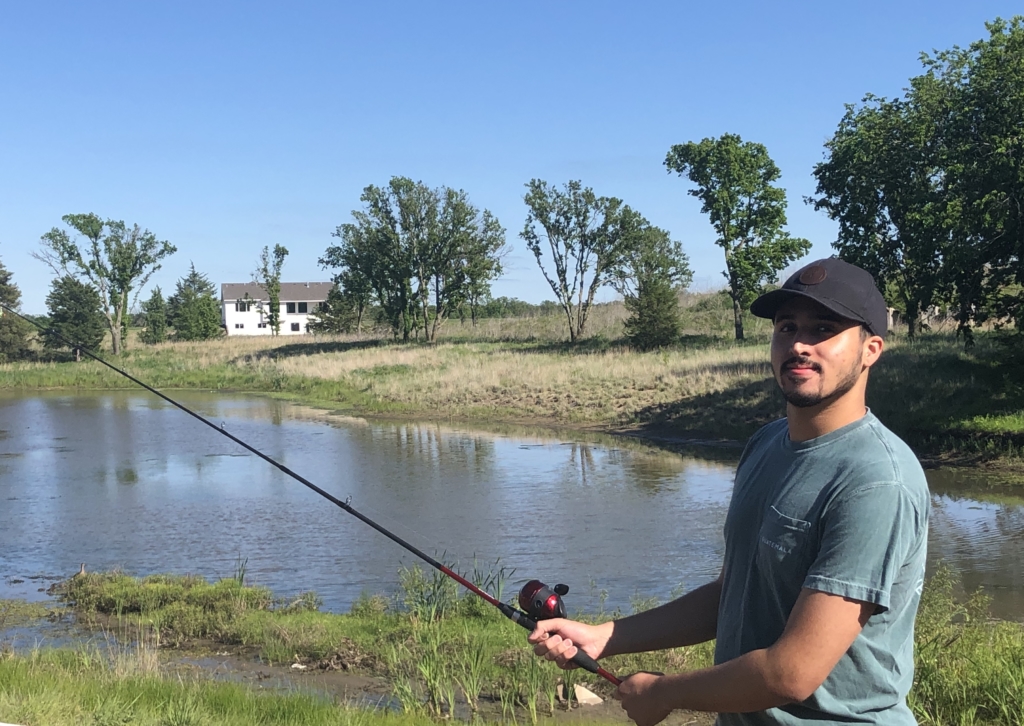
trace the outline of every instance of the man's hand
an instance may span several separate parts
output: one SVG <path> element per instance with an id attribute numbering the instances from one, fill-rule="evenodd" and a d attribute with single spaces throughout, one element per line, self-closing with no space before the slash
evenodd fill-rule
<path id="1" fill-rule="evenodd" d="M 640 672 L 629 677 L 623 681 L 612 697 L 621 702 L 621 706 L 630 718 L 639 726 L 654 726 L 666 718 L 671 712 L 673 708 L 662 703 L 659 685 L 662 680 L 662 674 Z"/>
<path id="2" fill-rule="evenodd" d="M 561 669 L 570 669 L 578 667 L 570 661 L 576 654 L 578 647 L 594 659 L 601 658 L 615 625 L 610 622 L 601 625 L 593 626 L 561 618 L 538 621 L 537 628 L 528 635 L 528 642 L 534 645 L 535 654 L 555 662 Z"/>

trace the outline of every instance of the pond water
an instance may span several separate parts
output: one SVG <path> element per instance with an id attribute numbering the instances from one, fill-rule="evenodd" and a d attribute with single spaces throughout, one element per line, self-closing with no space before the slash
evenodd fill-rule
<path id="1" fill-rule="evenodd" d="M 368 422 L 269 399 L 178 392 L 181 401 L 440 560 L 457 563 L 459 570 L 514 568 L 505 595 L 529 578 L 569 584 L 568 609 L 629 609 L 635 596 L 667 599 L 676 588 L 691 589 L 716 576 L 723 556 L 721 533 L 738 451 L 718 450 L 698 458 L 658 450 L 630 440 L 513 430 L 491 433 L 438 424 Z M 49 579 L 75 573 L 83 561 L 90 571 L 119 567 L 134 574 L 169 572 L 228 578 L 244 560 L 248 581 L 269 586 L 283 598 L 309 588 L 321 594 L 326 609 L 344 612 L 361 593 L 395 593 L 401 568 L 418 563 L 412 555 L 258 458 L 173 407 L 143 392 L 0 396 L 0 597 L 42 598 Z M 988 487 L 968 473 L 933 472 L 932 564 L 942 558 L 960 570 L 967 588 L 984 587 L 992 596 L 995 616 L 1024 620 L 1024 503 L 1007 497 L 993 502 L 971 493 Z"/>

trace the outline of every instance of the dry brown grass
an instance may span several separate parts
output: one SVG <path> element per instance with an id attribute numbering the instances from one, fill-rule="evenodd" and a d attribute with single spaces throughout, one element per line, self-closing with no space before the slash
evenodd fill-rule
<path id="1" fill-rule="evenodd" d="M 617 347 L 598 352 L 572 354 L 484 343 L 444 343 L 433 346 L 384 345 L 376 348 L 311 354 L 273 359 L 250 357 L 236 365 L 256 367 L 258 374 L 341 380 L 379 400 L 427 412 L 458 416 L 491 411 L 503 417 L 540 417 L 573 422 L 615 423 L 630 420 L 639 411 L 652 406 L 725 389 L 764 379 L 769 373 L 765 346 L 679 350 L 643 354 Z"/>

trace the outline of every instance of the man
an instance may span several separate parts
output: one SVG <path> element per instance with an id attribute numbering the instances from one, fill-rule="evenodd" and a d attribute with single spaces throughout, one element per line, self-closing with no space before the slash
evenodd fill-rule
<path id="1" fill-rule="evenodd" d="M 676 708 L 717 712 L 720 726 L 775 724 L 916 724 L 905 700 L 913 679 L 913 626 L 923 584 L 930 499 L 923 471 L 910 449 L 879 422 L 864 405 L 868 374 L 883 351 L 887 320 L 885 303 L 868 272 L 832 257 L 811 263 L 794 274 L 782 288 L 758 297 L 750 312 L 775 321 L 770 352 L 773 372 L 787 402 L 786 417 L 755 432 L 741 457 L 725 526 L 725 559 L 719 579 L 661 607 L 596 627 L 561 619 L 542 621 L 529 637 L 536 653 L 567 667 L 578 646 L 594 658 L 695 644 L 717 638 L 714 667 L 684 674 L 635 674 L 623 682 L 615 696 L 638 726 L 654 726 Z"/>

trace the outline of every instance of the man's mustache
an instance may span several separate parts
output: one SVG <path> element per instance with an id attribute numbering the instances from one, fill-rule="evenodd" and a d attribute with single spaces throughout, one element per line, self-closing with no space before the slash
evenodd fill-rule
<path id="1" fill-rule="evenodd" d="M 797 356 L 789 359 L 782 365 L 781 369 L 785 370 L 796 367 L 805 368 L 810 368 L 816 372 L 821 372 L 820 366 L 809 359 L 809 358 Z"/>

